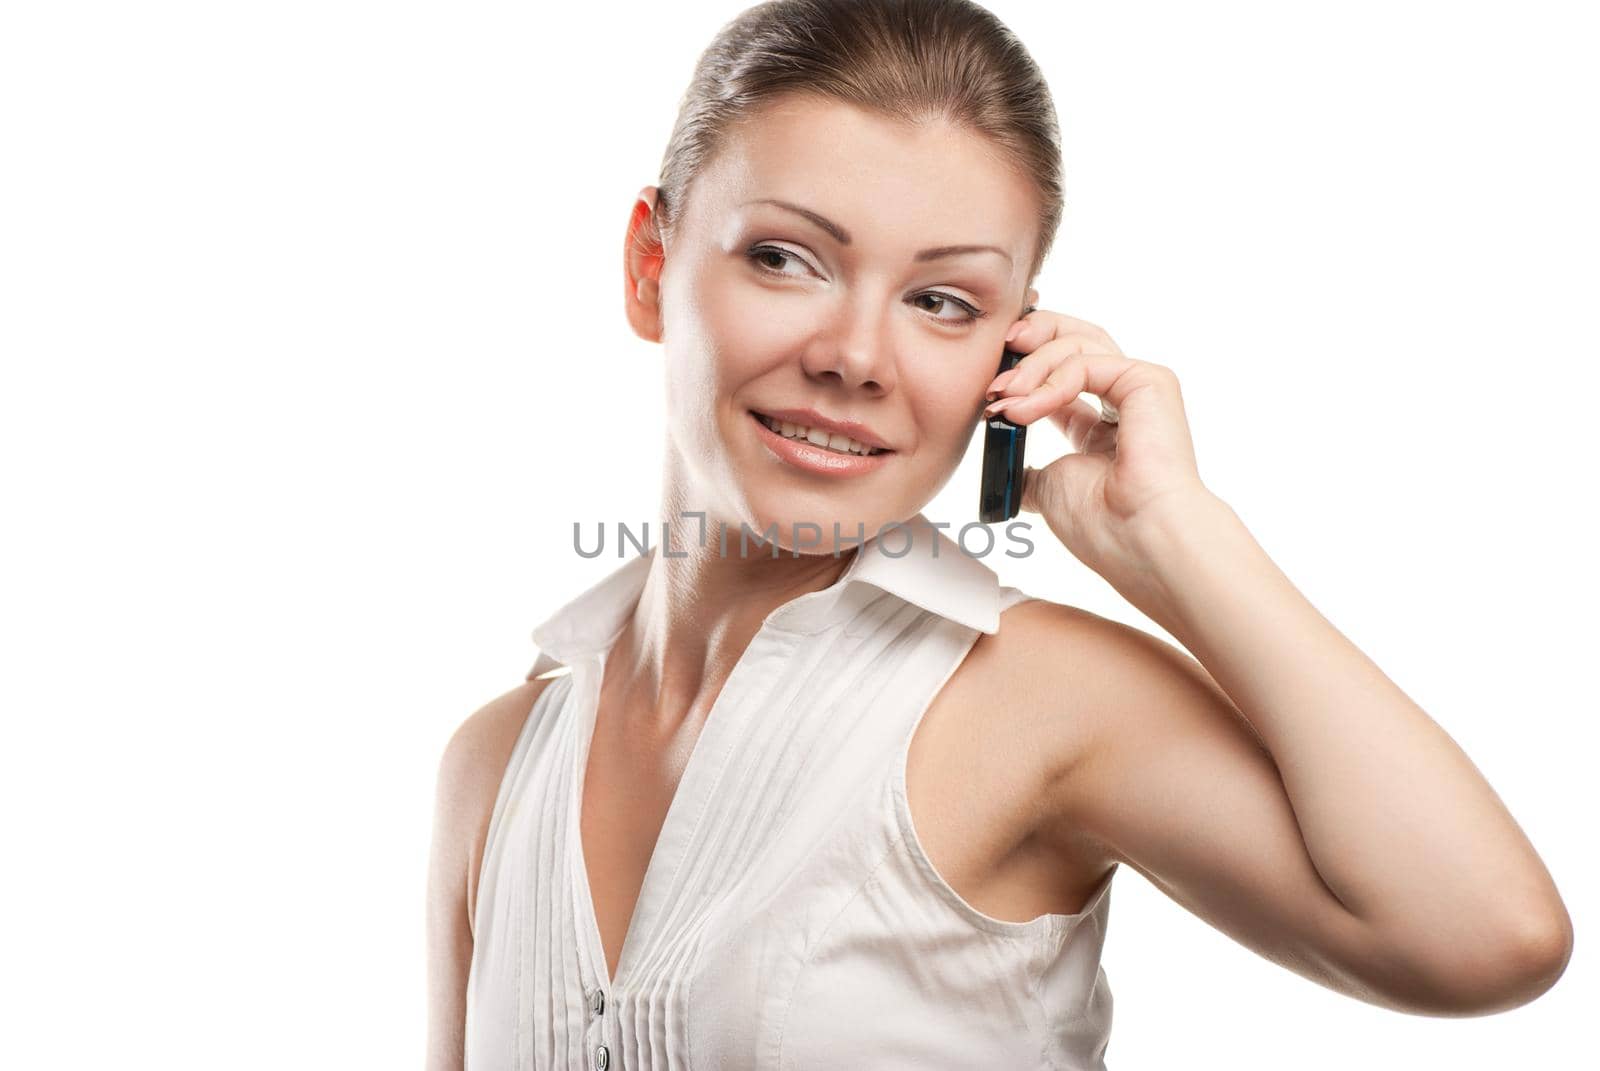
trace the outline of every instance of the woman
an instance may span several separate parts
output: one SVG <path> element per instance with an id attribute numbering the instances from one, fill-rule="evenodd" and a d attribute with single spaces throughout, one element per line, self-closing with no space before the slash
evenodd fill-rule
<path id="1" fill-rule="evenodd" d="M 1055 113 L 1041 75 L 1016 39 L 986 11 L 964 1 L 784 2 L 755 7 L 726 27 L 701 59 L 664 159 L 660 185 L 642 191 L 627 227 L 625 309 L 636 334 L 663 347 L 669 413 L 662 500 L 667 549 L 632 558 L 535 629 L 540 655 L 526 682 L 466 720 L 443 756 L 430 895 L 431 1067 L 493 1068 L 1104 1067 L 1112 1000 L 1099 962 L 1115 868 L 1126 862 L 1199 917 L 1280 964 L 1356 998 L 1415 1014 L 1478 1015 L 1528 1002 L 1555 982 L 1571 953 L 1571 922 L 1551 878 L 1516 824 L 1453 741 L 1301 596 L 1199 476 L 1173 371 L 1123 355 L 1100 327 L 1035 305 L 1034 282 L 1062 214 Z M 1199 659 L 1134 629 L 1011 588 L 919 512 L 952 475 L 983 413 L 1019 424 L 1052 419 L 1076 451 L 1026 475 L 1021 507 Z M 1015 371 L 993 377 L 1003 347 L 1027 354 Z M 738 549 L 741 524 L 779 548 Z"/>

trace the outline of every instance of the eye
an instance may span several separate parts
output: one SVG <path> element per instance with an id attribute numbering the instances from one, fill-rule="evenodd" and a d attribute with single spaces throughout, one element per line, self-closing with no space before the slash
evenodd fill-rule
<path id="1" fill-rule="evenodd" d="M 940 309 L 953 305 L 964 311 L 968 314 L 956 319 L 948 319 L 938 316 L 934 318 L 943 322 L 957 324 L 974 322 L 988 314 L 966 302 L 951 295 L 936 291 L 928 291 L 917 295 L 917 299 L 930 298 L 940 302 Z"/>
<path id="2" fill-rule="evenodd" d="M 795 278 L 794 274 L 781 270 L 781 265 L 791 261 L 804 265 L 804 261 L 791 251 L 777 246 L 763 244 L 751 248 L 745 256 L 763 273 L 773 276 Z M 988 313 L 953 295 L 937 291 L 926 291 L 917 295 L 913 300 L 932 299 L 939 303 L 937 309 L 942 310 L 952 305 L 964 312 L 964 316 L 953 318 L 935 315 L 934 319 L 944 324 L 957 325 L 976 322 Z M 778 258 L 780 267 L 774 267 L 765 262 L 765 258 Z"/>
<path id="3" fill-rule="evenodd" d="M 763 258 L 778 257 L 785 262 L 792 261 L 803 264 L 799 257 L 791 251 L 779 247 L 768 245 L 758 245 L 747 252 L 747 258 L 757 265 L 760 270 L 768 274 L 777 276 L 794 277 L 792 274 L 769 266 L 763 262 Z"/>

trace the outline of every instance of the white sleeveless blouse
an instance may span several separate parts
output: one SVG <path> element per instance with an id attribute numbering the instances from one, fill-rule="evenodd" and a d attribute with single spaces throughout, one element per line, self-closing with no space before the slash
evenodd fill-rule
<path id="1" fill-rule="evenodd" d="M 490 819 L 478 890 L 466 1012 L 467 1071 L 566 1069 L 788 1071 L 1006 1068 L 1104 1069 L 1113 1002 L 1101 962 L 1114 866 L 1077 915 L 1045 914 L 1023 923 L 996 919 L 971 906 L 935 871 L 913 828 L 904 784 L 907 749 L 922 716 L 981 633 L 997 633 L 1002 609 L 1033 596 L 999 584 L 995 572 L 917 515 L 906 529 L 866 541 L 834 585 L 794 599 L 770 613 L 727 679 L 692 750 L 649 863 L 614 978 L 609 977 L 582 856 L 578 815 L 604 660 L 638 601 L 652 557 L 639 554 L 564 606 L 532 633 L 541 653 L 528 678 L 566 664 L 537 699 L 515 745 Z"/>

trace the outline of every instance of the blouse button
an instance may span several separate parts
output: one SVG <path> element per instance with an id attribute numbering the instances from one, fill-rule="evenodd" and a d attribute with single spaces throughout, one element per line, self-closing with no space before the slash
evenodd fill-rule
<path id="1" fill-rule="evenodd" d="M 605 1003 L 605 995 L 603 989 L 597 988 L 592 991 L 590 1001 L 590 1009 L 593 1015 L 599 1015 L 603 1014 Z"/>
<path id="2" fill-rule="evenodd" d="M 596 1052 L 596 1066 L 599 1071 L 606 1071 L 609 1065 L 609 1052 L 606 1046 L 600 1045 Z"/>

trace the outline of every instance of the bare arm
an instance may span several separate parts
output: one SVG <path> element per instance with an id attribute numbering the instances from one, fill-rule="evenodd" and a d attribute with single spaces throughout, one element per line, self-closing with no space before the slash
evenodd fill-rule
<path id="1" fill-rule="evenodd" d="M 1501 801 L 1454 741 L 1293 588 L 1230 510 L 1200 502 L 1148 534 L 1146 558 L 1118 589 L 1200 658 L 1127 626 L 1062 617 L 1059 627 L 1075 629 L 1087 689 L 1080 698 L 1096 729 L 1081 758 L 1058 778 L 1053 810 L 1060 825 L 1097 840 L 1192 912 L 1263 955 L 1318 982 L 1369 1002 L 1413 1013 L 1452 1016 L 1486 1014 L 1525 1004 L 1549 988 L 1565 969 L 1572 947 L 1571 920 L 1547 870 Z"/>
<path id="2" fill-rule="evenodd" d="M 530 681 L 497 698 L 467 719 L 455 732 L 444 750 L 438 773 L 427 894 L 428 1030 L 426 1071 L 461 1071 L 464 1063 L 467 976 L 472 956 L 477 883 L 489 820 L 510 753 L 536 699 L 549 680 Z"/>

